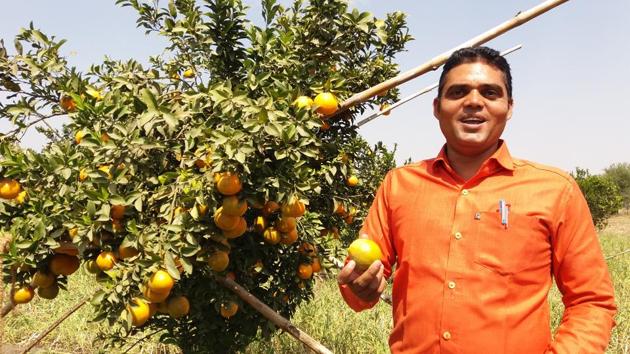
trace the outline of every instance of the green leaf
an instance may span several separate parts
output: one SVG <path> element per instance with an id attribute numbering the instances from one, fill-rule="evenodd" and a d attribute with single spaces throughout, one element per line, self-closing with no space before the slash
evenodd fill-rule
<path id="1" fill-rule="evenodd" d="M 168 252 L 165 252 L 164 262 L 166 267 L 167 272 L 175 279 L 178 280 L 180 279 L 180 275 L 176 265 L 174 261 L 174 259 L 170 251 L 166 251 Z"/>
<path id="2" fill-rule="evenodd" d="M 150 113 L 151 112 L 156 112 L 158 109 L 158 104 L 156 99 L 154 95 L 149 89 L 145 88 L 143 88 L 140 92 L 140 99 L 147 107 Z"/>

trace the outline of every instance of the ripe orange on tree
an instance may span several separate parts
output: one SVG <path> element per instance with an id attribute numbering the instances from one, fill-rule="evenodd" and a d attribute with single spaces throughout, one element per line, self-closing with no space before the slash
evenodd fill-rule
<path id="1" fill-rule="evenodd" d="M 276 229 L 281 232 L 283 233 L 287 233 L 292 230 L 296 228 L 296 218 L 294 217 L 287 216 L 279 219 L 276 223 Z"/>
<path id="2" fill-rule="evenodd" d="M 39 270 L 33 275 L 32 284 L 33 286 L 38 287 L 44 287 L 42 288 L 48 287 L 54 284 L 56 279 L 56 277 L 54 274 L 42 271 L 43 270 Z"/>
<path id="3" fill-rule="evenodd" d="M 313 273 L 319 273 L 321 270 L 321 263 L 318 257 L 313 257 L 313 261 L 311 265 Z"/>
<path id="4" fill-rule="evenodd" d="M 12 199 L 16 198 L 19 194 L 21 190 L 20 184 L 16 180 L 7 178 L 2 178 L 0 181 L 0 198 L 7 199 Z"/>
<path id="5" fill-rule="evenodd" d="M 229 301 L 221 303 L 220 308 L 220 312 L 221 316 L 227 319 L 229 319 L 235 315 L 237 313 L 238 309 L 238 305 L 236 302 L 232 301 Z"/>
<path id="6" fill-rule="evenodd" d="M 125 259 L 134 257 L 138 255 L 139 251 L 133 247 L 129 246 L 124 248 L 121 244 L 118 249 L 118 254 L 119 258 L 124 260 Z"/>
<path id="7" fill-rule="evenodd" d="M 312 106 L 314 102 L 310 97 L 306 96 L 299 96 L 294 100 L 293 105 L 297 107 L 298 108 L 303 108 L 310 109 Z"/>
<path id="8" fill-rule="evenodd" d="M 232 216 L 240 216 L 244 215 L 247 210 L 247 202 L 244 200 L 240 200 L 235 196 L 228 196 L 223 199 L 222 204 L 222 209 L 225 214 Z"/>
<path id="9" fill-rule="evenodd" d="M 241 217 L 228 215 L 223 212 L 223 207 L 221 207 L 216 210 L 214 217 L 214 221 L 217 227 L 222 230 L 227 231 L 235 229 L 238 225 L 240 221 Z"/>
<path id="10" fill-rule="evenodd" d="M 59 286 L 55 283 L 50 286 L 46 287 L 41 287 L 37 289 L 37 293 L 39 297 L 50 300 L 56 298 L 59 292 Z"/>
<path id="11" fill-rule="evenodd" d="M 303 242 L 298 249 L 299 252 L 304 255 L 309 256 L 313 256 L 317 253 L 314 245 L 308 242 Z"/>
<path id="12" fill-rule="evenodd" d="M 304 280 L 309 279 L 312 277 L 313 270 L 311 265 L 307 263 L 303 263 L 298 266 L 297 274 L 299 278 Z"/>
<path id="13" fill-rule="evenodd" d="M 305 206 L 298 198 L 294 197 L 288 202 L 282 205 L 282 213 L 283 217 L 300 217 L 304 215 L 306 209 Z"/>
<path id="14" fill-rule="evenodd" d="M 89 177 L 88 174 L 87 170 L 84 168 L 82 168 L 79 173 L 79 181 L 84 181 Z"/>
<path id="15" fill-rule="evenodd" d="M 353 175 L 349 177 L 348 177 L 346 181 L 346 184 L 351 187 L 354 187 L 358 185 L 359 184 L 359 180 L 357 176 Z"/>
<path id="16" fill-rule="evenodd" d="M 297 241 L 298 237 L 298 233 L 296 228 L 293 229 L 286 233 L 282 233 L 280 243 L 288 245 L 292 244 Z"/>
<path id="17" fill-rule="evenodd" d="M 18 194 L 15 198 L 16 203 L 18 204 L 22 204 L 26 201 L 28 194 L 27 196 L 27 191 L 24 190 L 19 193 Z"/>
<path id="18" fill-rule="evenodd" d="M 379 109 L 380 109 L 381 113 L 382 112 L 389 108 L 390 106 L 389 104 L 385 103 L 386 104 L 382 104 Z M 388 111 L 382 114 L 382 115 L 386 116 L 390 115 L 391 111 Z"/>
<path id="19" fill-rule="evenodd" d="M 221 272 L 225 270 L 229 264 L 229 255 L 227 252 L 218 250 L 211 254 L 208 260 L 208 264 L 213 271 L 217 272 Z"/>
<path id="20" fill-rule="evenodd" d="M 124 218 L 124 215 L 126 210 L 126 206 L 117 204 L 116 205 L 112 205 L 110 211 L 110 215 L 112 219 L 117 219 L 119 220 Z"/>
<path id="21" fill-rule="evenodd" d="M 315 96 L 314 103 L 317 107 L 316 112 L 321 114 L 325 116 L 330 115 L 334 113 L 338 110 L 338 101 L 334 94 L 327 92 L 323 92 Z"/>
<path id="22" fill-rule="evenodd" d="M 200 216 L 205 216 L 207 213 L 208 209 L 208 205 L 204 204 L 198 204 L 197 206 L 197 210 Z"/>
<path id="23" fill-rule="evenodd" d="M 243 235 L 247 230 L 247 223 L 244 217 L 238 217 L 239 219 L 237 226 L 233 229 L 229 230 L 224 230 L 223 229 L 222 234 L 229 239 L 231 239 L 239 237 Z"/>
<path id="24" fill-rule="evenodd" d="M 266 243 L 274 245 L 280 242 L 281 238 L 280 235 L 277 230 L 273 227 L 269 227 L 264 231 L 263 236 L 264 240 Z"/>
<path id="25" fill-rule="evenodd" d="M 34 295 L 34 291 L 32 287 L 28 286 L 22 286 L 24 287 L 13 289 L 13 290 L 11 294 L 11 299 L 14 304 L 23 304 L 27 303 L 31 301 Z"/>
<path id="26" fill-rule="evenodd" d="M 253 227 L 255 232 L 260 233 L 262 234 L 266 228 L 267 226 L 267 222 L 264 216 L 257 216 L 255 219 Z"/>
<path id="27" fill-rule="evenodd" d="M 242 189 L 242 184 L 238 175 L 238 174 L 230 172 L 224 172 L 219 175 L 217 183 L 217 190 L 222 194 L 228 196 L 236 194 Z"/>
<path id="28" fill-rule="evenodd" d="M 132 326 L 142 326 L 149 319 L 150 315 L 150 308 L 147 302 L 140 298 L 133 298 L 131 303 L 127 305 L 127 309 L 131 315 L 132 319 Z"/>
<path id="29" fill-rule="evenodd" d="M 378 244 L 374 241 L 369 239 L 363 238 L 359 238 L 352 242 L 349 247 L 348 252 L 349 257 L 356 262 L 356 270 L 364 270 L 368 268 L 373 262 L 382 258 L 382 253 Z"/>
<path id="30" fill-rule="evenodd" d="M 83 138 L 86 134 L 84 131 L 80 130 L 75 133 L 75 142 L 78 144 L 80 144 Z"/>
<path id="31" fill-rule="evenodd" d="M 164 270 L 157 270 L 151 277 L 148 283 L 149 289 L 155 292 L 160 293 L 169 293 L 174 285 L 174 279 Z"/>
<path id="32" fill-rule="evenodd" d="M 170 290 L 165 292 L 158 292 L 152 291 L 148 286 L 144 289 L 143 293 L 144 297 L 152 303 L 161 303 L 163 302 L 167 299 L 170 294 Z"/>
<path id="33" fill-rule="evenodd" d="M 68 95 L 63 95 L 65 96 L 62 96 L 59 103 L 61 107 L 61 108 L 67 112 L 74 112 L 76 109 L 76 103 L 72 97 Z"/>
<path id="34" fill-rule="evenodd" d="M 116 262 L 116 257 L 114 253 L 109 251 L 103 251 L 97 256 L 96 261 L 97 266 L 103 271 L 107 271 L 112 269 L 114 266 Z"/>
<path id="35" fill-rule="evenodd" d="M 273 201 L 267 201 L 264 206 L 262 210 L 262 214 L 267 217 L 275 212 L 279 209 L 280 209 L 280 205 L 277 202 Z"/>
<path id="36" fill-rule="evenodd" d="M 195 75 L 195 73 L 193 69 L 191 68 L 187 68 L 183 73 L 184 78 L 193 78 Z"/>
<path id="37" fill-rule="evenodd" d="M 80 260 L 75 256 L 64 254 L 54 254 L 49 263 L 49 268 L 52 273 L 56 275 L 64 275 L 68 276 L 75 272 L 80 266 Z"/>
<path id="38" fill-rule="evenodd" d="M 167 311 L 171 317 L 176 318 L 180 318 L 188 314 L 190 309 L 190 303 L 186 296 L 181 295 L 174 297 L 170 298 L 167 303 Z"/>

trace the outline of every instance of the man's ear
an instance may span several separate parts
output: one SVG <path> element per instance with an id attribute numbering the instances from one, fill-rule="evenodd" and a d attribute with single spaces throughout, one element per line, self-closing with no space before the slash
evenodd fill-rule
<path id="1" fill-rule="evenodd" d="M 439 119 L 440 105 L 439 97 L 435 97 L 433 101 L 433 114 L 436 119 Z"/>
<path id="2" fill-rule="evenodd" d="M 505 120 L 510 120 L 512 116 L 513 110 L 513 103 L 514 103 L 512 98 L 509 98 L 508 101 L 508 106 L 507 119 Z"/>

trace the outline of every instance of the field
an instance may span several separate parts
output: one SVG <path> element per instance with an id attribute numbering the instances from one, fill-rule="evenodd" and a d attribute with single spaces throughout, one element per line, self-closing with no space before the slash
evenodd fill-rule
<path id="1" fill-rule="evenodd" d="M 301 307 L 293 319 L 293 323 L 336 353 L 388 353 L 387 337 L 392 325 L 389 305 L 380 302 L 373 310 L 356 314 L 343 304 L 334 280 L 320 280 L 316 286 L 315 300 Z M 62 292 L 54 301 L 44 301 L 37 298 L 27 305 L 21 306 L 5 318 L 2 329 L 0 353 L 16 352 L 63 314 L 66 310 L 93 291 L 95 284 L 91 277 L 82 271 L 71 277 L 70 292 Z M 611 219 L 607 228 L 600 233 L 601 242 L 613 278 L 619 310 L 616 320 L 617 326 L 614 330 L 607 354 L 630 354 L 630 253 L 620 254 L 630 248 L 630 216 L 627 212 Z M 94 353 L 99 346 L 92 344 L 101 326 L 89 322 L 91 308 L 84 306 L 48 336 L 38 348 L 37 353 Z M 308 353 L 307 349 L 287 334 L 280 333 L 269 340 L 254 342 L 242 354 L 267 353 Z M 153 336 L 134 348 L 130 353 L 178 353 L 176 348 L 152 342 Z M 550 294 L 553 328 L 559 323 L 562 309 L 559 292 L 554 288 Z"/>

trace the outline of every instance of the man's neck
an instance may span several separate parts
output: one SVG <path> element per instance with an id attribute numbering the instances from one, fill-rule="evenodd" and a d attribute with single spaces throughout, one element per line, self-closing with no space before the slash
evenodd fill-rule
<path id="1" fill-rule="evenodd" d="M 452 148 L 447 145 L 447 157 L 452 168 L 463 180 L 468 181 L 475 175 L 483 163 L 491 156 L 495 153 L 499 146 L 499 141 L 494 146 L 478 154 L 463 154 Z"/>

